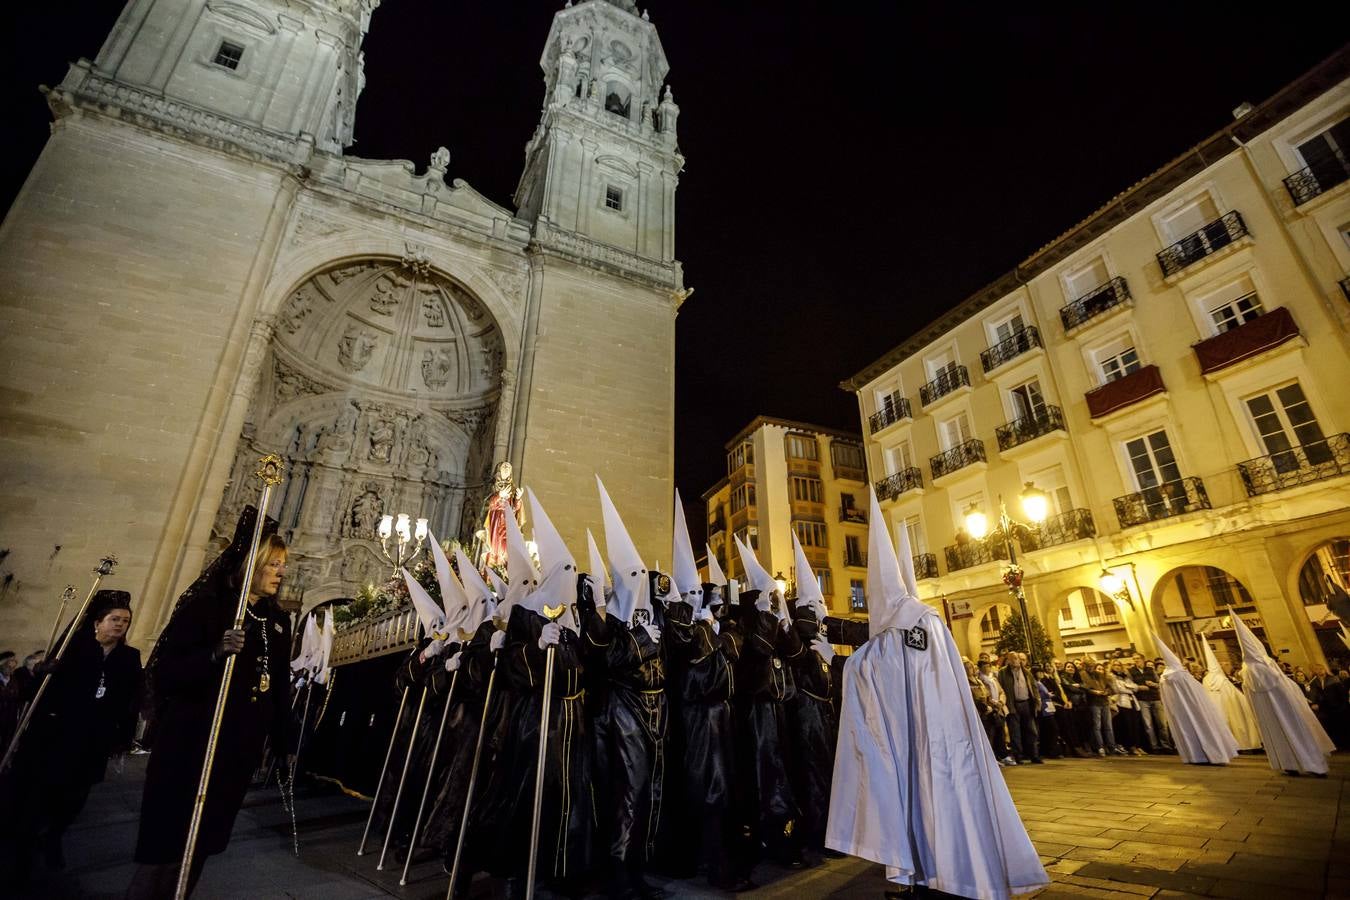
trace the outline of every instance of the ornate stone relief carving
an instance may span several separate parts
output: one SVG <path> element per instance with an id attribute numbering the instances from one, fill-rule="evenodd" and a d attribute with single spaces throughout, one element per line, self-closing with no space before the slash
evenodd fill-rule
<path id="1" fill-rule="evenodd" d="M 373 539 L 380 520 L 384 513 L 385 504 L 380 495 L 380 484 L 375 481 L 367 481 L 361 486 L 361 490 L 352 503 L 343 532 L 345 536 Z"/>
<path id="2" fill-rule="evenodd" d="M 518 301 L 522 300 L 527 280 L 525 275 L 520 272 L 496 268 L 484 268 L 484 272 L 491 281 L 505 294 L 511 298 Z"/>
<path id="3" fill-rule="evenodd" d="M 430 254 L 426 247 L 413 243 L 405 243 L 405 252 L 402 258 L 402 265 L 417 276 L 425 276 L 430 273 L 431 265 Z"/>
<path id="4" fill-rule="evenodd" d="M 344 369 L 354 374 L 360 372 L 368 362 L 377 344 L 377 335 L 356 323 L 348 325 L 338 345 L 338 361 Z"/>
<path id="5" fill-rule="evenodd" d="M 288 298 L 280 316 L 280 325 L 290 334 L 294 334 L 299 330 L 305 319 L 313 309 L 314 303 L 314 298 L 307 284 L 298 289 Z"/>
<path id="6" fill-rule="evenodd" d="M 393 277 L 386 276 L 375 283 L 375 293 L 370 297 L 369 307 L 370 311 L 380 316 L 391 316 L 399 302 L 399 297 L 395 290 L 406 286 Z"/>
<path id="7" fill-rule="evenodd" d="M 274 358 L 274 369 L 275 397 L 278 402 L 286 402 L 301 396 L 321 394 L 331 389 L 311 379 Z"/>
<path id="8" fill-rule="evenodd" d="M 306 210 L 298 217 L 291 241 L 292 246 L 298 245 L 307 241 L 317 240 L 337 234 L 347 230 L 344 225 L 327 220 L 312 212 Z"/>
<path id="9" fill-rule="evenodd" d="M 391 463 L 396 434 L 394 423 L 387 419 L 377 419 L 372 425 L 368 437 L 367 459 L 374 462 Z"/>
<path id="10" fill-rule="evenodd" d="M 341 284 L 350 278 L 371 270 L 375 268 L 377 264 L 371 263 L 359 263 L 331 270 L 327 276 L 336 284 Z"/>
<path id="11" fill-rule="evenodd" d="M 423 298 L 423 313 L 427 326 L 433 328 L 442 328 L 445 324 L 445 312 L 439 296 L 429 295 Z"/>
<path id="12" fill-rule="evenodd" d="M 446 348 L 428 348 L 424 352 L 421 364 L 421 368 L 424 384 L 430 389 L 437 389 L 444 388 L 449 380 L 450 374 L 454 367 L 454 358 L 450 350 Z"/>

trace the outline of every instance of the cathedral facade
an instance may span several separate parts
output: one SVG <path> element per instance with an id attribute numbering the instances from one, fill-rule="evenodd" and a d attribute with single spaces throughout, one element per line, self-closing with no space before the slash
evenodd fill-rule
<path id="1" fill-rule="evenodd" d="M 0 632 L 24 647 L 44 640 L 63 585 L 85 585 L 100 556 L 113 551 L 121 565 L 105 585 L 131 590 L 138 606 L 134 636 L 148 637 L 259 490 L 251 470 L 264 452 L 282 455 L 287 475 L 269 509 L 292 546 L 292 576 L 304 579 L 306 608 L 390 575 L 373 529 L 384 514 L 426 517 L 437 537 L 470 539 L 503 460 L 546 502 L 563 536 L 578 549 L 599 517 L 594 474 L 604 477 L 641 548 L 669 548 L 672 484 L 675 315 L 686 293 L 674 248 L 674 197 L 682 165 L 667 63 L 656 29 L 630 1 L 586 0 L 557 12 L 541 58 L 546 95 L 511 209 L 448 177 L 449 153 L 432 147 L 427 165 L 346 156 L 364 78 L 361 45 L 380 0 L 130 0 L 95 60 L 79 60 L 49 96 L 52 135 L 0 229 L 0 452 L 5 468 L 0 531 L 7 596 L 0 605 Z"/>

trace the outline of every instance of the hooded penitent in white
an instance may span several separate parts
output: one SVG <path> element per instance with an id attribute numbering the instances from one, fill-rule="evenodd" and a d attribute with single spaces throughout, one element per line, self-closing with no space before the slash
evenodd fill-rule
<path id="1" fill-rule="evenodd" d="M 463 621 L 468 609 L 468 599 L 462 584 L 456 575 L 442 547 L 433 534 L 428 536 L 441 595 L 441 602 L 446 618 L 446 628 L 452 641 L 458 641 L 460 637 L 459 630 L 463 625 Z"/>
<path id="2" fill-rule="evenodd" d="M 507 571 L 508 581 L 504 597 L 499 606 L 496 616 L 503 622 L 509 621 L 511 610 L 537 588 L 539 580 L 539 573 L 535 568 L 519 526 L 514 516 L 507 514 L 505 518 L 507 537 Z"/>
<path id="3" fill-rule="evenodd" d="M 435 635 L 444 635 L 446 628 L 446 613 L 431 597 L 424 587 L 404 568 L 401 571 L 411 599 L 424 633 L 428 637 Z"/>
<path id="4" fill-rule="evenodd" d="M 609 613 L 629 626 L 636 624 L 655 624 L 650 596 L 650 587 L 647 569 L 603 484 L 597 475 L 597 483 L 601 502 L 612 589 L 612 597 L 608 606 Z"/>
<path id="5" fill-rule="evenodd" d="M 703 585 L 694 556 L 684 513 L 678 490 L 676 489 L 674 507 L 673 547 L 672 557 L 673 581 L 676 589 L 684 600 L 697 612 L 703 604 Z"/>
<path id="6" fill-rule="evenodd" d="M 705 549 L 707 553 L 708 565 L 708 583 L 721 587 L 724 589 L 728 586 L 728 580 L 719 563 L 716 555 L 709 544 L 705 544 Z"/>
<path id="7" fill-rule="evenodd" d="M 1211 701 L 1224 718 L 1234 736 L 1239 750 L 1252 750 L 1261 748 L 1261 736 L 1250 702 L 1223 672 L 1206 638 L 1202 634 L 1201 639 L 1205 656 L 1206 670 L 1203 682 Z"/>
<path id="8" fill-rule="evenodd" d="M 777 583 L 758 560 L 753 548 L 733 534 L 733 538 L 745 572 L 749 590 L 759 591 L 761 595 L 757 602 L 770 605 L 762 608 L 772 608 L 770 598 L 772 594 L 778 593 Z M 777 615 L 780 620 L 786 619 L 787 615 L 786 605 L 780 602 Z"/>
<path id="9" fill-rule="evenodd" d="M 507 586 L 498 573 L 492 568 L 488 567 L 486 573 L 497 604 L 500 605 L 505 599 L 507 592 Z"/>
<path id="10" fill-rule="evenodd" d="M 823 620 L 827 613 L 824 597 L 812 568 L 794 530 L 792 534 L 794 550 L 797 594 L 795 604 L 799 610 L 809 607 L 814 611 L 817 621 Z"/>
<path id="11" fill-rule="evenodd" d="M 1243 692 L 1250 702 L 1257 721 L 1266 755 L 1273 770 L 1285 772 L 1302 772 L 1321 775 L 1328 771 L 1328 756 L 1334 749 L 1334 745 L 1319 722 L 1297 684 L 1284 674 L 1240 617 L 1230 609 L 1229 613 L 1243 654 Z"/>
<path id="12" fill-rule="evenodd" d="M 871 499 L 868 599 L 871 638 L 846 661 L 826 846 L 885 865 L 888 880 L 900 884 L 920 884 L 954 895 L 999 900 L 1049 884 L 1049 879 L 1019 817 L 974 706 L 960 654 L 941 617 L 904 586 L 914 578 L 905 578 L 874 494 Z M 912 568 L 912 559 L 902 530 L 902 560 Z"/>
<path id="13" fill-rule="evenodd" d="M 460 548 L 456 547 L 455 551 L 456 561 L 468 603 L 468 608 L 460 626 L 465 633 L 473 634 L 482 623 L 493 616 L 496 610 L 496 600 L 492 590 L 483 579 L 472 563 Z"/>
<path id="14" fill-rule="evenodd" d="M 592 597 L 597 606 L 607 606 L 611 592 L 608 588 L 609 581 L 607 569 L 602 555 L 591 531 L 587 528 L 586 535 L 587 539 L 589 568 L 586 575 L 592 590 Z"/>
<path id="15" fill-rule="evenodd" d="M 312 670 L 316 665 L 320 652 L 320 637 L 316 615 L 311 613 L 306 620 L 303 632 L 300 651 L 296 658 L 291 661 L 291 671 L 298 672 L 305 670 Z"/>
<path id="16" fill-rule="evenodd" d="M 1154 641 L 1167 667 L 1159 678 L 1161 695 L 1174 742 L 1183 763 L 1225 765 L 1238 754 L 1238 745 L 1223 716 L 1210 699 L 1208 690 L 1188 672 L 1183 664 L 1155 633 Z"/>
<path id="17" fill-rule="evenodd" d="M 320 647 L 318 656 L 317 673 L 315 679 L 319 684 L 327 684 L 332 674 L 331 659 L 335 636 L 335 623 L 331 610 L 325 610 L 323 623 L 320 632 Z"/>
<path id="18" fill-rule="evenodd" d="M 538 548 L 542 575 L 539 586 L 526 601 L 530 608 L 542 615 L 548 615 L 547 610 L 555 611 L 562 606 L 562 613 L 555 621 L 577 634 L 579 627 L 574 615 L 577 590 L 578 574 L 575 560 L 532 490 L 526 489 L 531 511 L 534 539 Z"/>

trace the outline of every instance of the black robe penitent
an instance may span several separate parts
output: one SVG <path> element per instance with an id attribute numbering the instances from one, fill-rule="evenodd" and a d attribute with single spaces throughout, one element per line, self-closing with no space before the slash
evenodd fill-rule
<path id="1" fill-rule="evenodd" d="M 833 777 L 835 747 L 837 738 L 837 718 L 833 700 L 832 666 L 808 646 L 821 632 L 812 612 L 802 609 L 802 615 L 794 618 L 794 628 L 806 649 L 791 662 L 797 694 L 787 703 L 794 755 L 791 768 L 794 791 L 801 817 L 800 826 L 801 838 L 805 846 L 815 849 L 822 848 L 828 819 L 830 791 Z"/>
<path id="2" fill-rule="evenodd" d="M 181 860 L 204 760 L 208 734 L 226 661 L 212 661 L 211 655 L 225 631 L 232 627 L 239 592 L 222 579 L 214 591 L 205 589 L 175 611 L 157 646 L 155 665 L 157 704 L 156 740 L 147 771 L 135 860 L 147 864 L 173 864 Z M 290 747 L 289 657 L 291 646 L 289 619 L 269 597 L 256 602 L 244 619 L 245 645 L 236 659 L 215 756 L 197 848 L 198 857 L 221 853 L 228 844 L 232 828 L 255 769 L 261 764 L 264 741 L 270 736 L 274 748 Z M 263 647 L 267 648 L 269 690 L 261 691 Z"/>

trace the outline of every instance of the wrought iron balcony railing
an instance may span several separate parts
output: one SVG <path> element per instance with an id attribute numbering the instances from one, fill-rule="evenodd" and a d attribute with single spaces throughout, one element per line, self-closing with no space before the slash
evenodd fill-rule
<path id="1" fill-rule="evenodd" d="M 1000 426 L 996 430 L 996 437 L 1000 451 L 1007 450 L 1058 430 L 1065 428 L 1062 410 L 1058 406 L 1047 405 L 1031 415 L 1022 417 Z"/>
<path id="2" fill-rule="evenodd" d="M 1032 350 L 1043 346 L 1036 326 L 1025 326 L 1003 340 L 981 352 L 980 357 L 983 370 L 986 373 Z"/>
<path id="3" fill-rule="evenodd" d="M 1237 469 L 1249 496 L 1257 496 L 1336 477 L 1350 472 L 1350 434 L 1343 433 L 1328 436 L 1324 440 L 1291 448 L 1287 450 L 1238 463 Z"/>
<path id="4" fill-rule="evenodd" d="M 1000 560 L 1008 560 L 1007 543 L 1001 539 L 989 539 L 979 540 L 969 539 L 943 548 L 948 571 L 952 572 Z"/>
<path id="5" fill-rule="evenodd" d="M 1285 178 L 1284 183 L 1295 205 L 1300 206 L 1336 186 L 1350 179 L 1350 161 L 1342 150 L 1334 150 L 1332 154 Z"/>
<path id="6" fill-rule="evenodd" d="M 844 557 L 844 565 L 849 567 L 860 568 L 867 568 L 868 559 L 866 551 L 850 552 L 846 550 Z"/>
<path id="7" fill-rule="evenodd" d="M 1090 510 L 1082 508 L 1070 510 L 1049 518 L 1019 535 L 1019 543 L 1023 550 L 1029 552 L 1096 536 L 1095 524 Z"/>
<path id="8" fill-rule="evenodd" d="M 938 578 L 938 566 L 936 554 L 931 553 L 923 553 L 912 557 L 913 561 L 916 579 Z"/>
<path id="9" fill-rule="evenodd" d="M 953 365 L 941 371 L 937 377 L 920 387 L 921 404 L 926 406 L 964 386 L 970 386 L 970 381 L 967 367 L 960 365 Z"/>
<path id="10" fill-rule="evenodd" d="M 839 511 L 839 521 L 844 522 L 862 524 L 866 524 L 867 520 L 866 512 L 864 510 L 852 507 L 841 507 Z"/>
<path id="11" fill-rule="evenodd" d="M 1179 515 L 1198 510 L 1212 508 L 1202 481 L 1199 477 L 1187 477 L 1155 486 L 1136 493 L 1114 498 L 1113 503 L 1121 527 L 1126 528 Z"/>
<path id="12" fill-rule="evenodd" d="M 1116 276 L 1083 296 L 1073 301 L 1060 309 L 1060 317 L 1065 330 L 1068 331 L 1079 326 L 1119 305 L 1126 303 L 1132 298 L 1124 278 Z"/>
<path id="13" fill-rule="evenodd" d="M 1164 276 L 1170 276 L 1250 233 L 1242 217 L 1237 211 L 1231 211 L 1157 253 L 1157 258 Z"/>
<path id="14" fill-rule="evenodd" d="M 908 398 L 892 394 L 883 407 L 869 417 L 869 432 L 874 434 L 895 423 L 911 417 L 911 407 Z"/>
<path id="15" fill-rule="evenodd" d="M 983 462 L 987 460 L 983 441 L 979 439 L 971 439 L 944 452 L 930 458 L 930 467 L 932 478 L 937 479 L 952 473 L 977 462 Z"/>
<path id="16" fill-rule="evenodd" d="M 923 485 L 922 472 L 916 467 L 908 467 L 887 477 L 875 483 L 875 487 L 878 499 L 883 501 L 897 497 L 911 490 L 922 489 Z"/>

